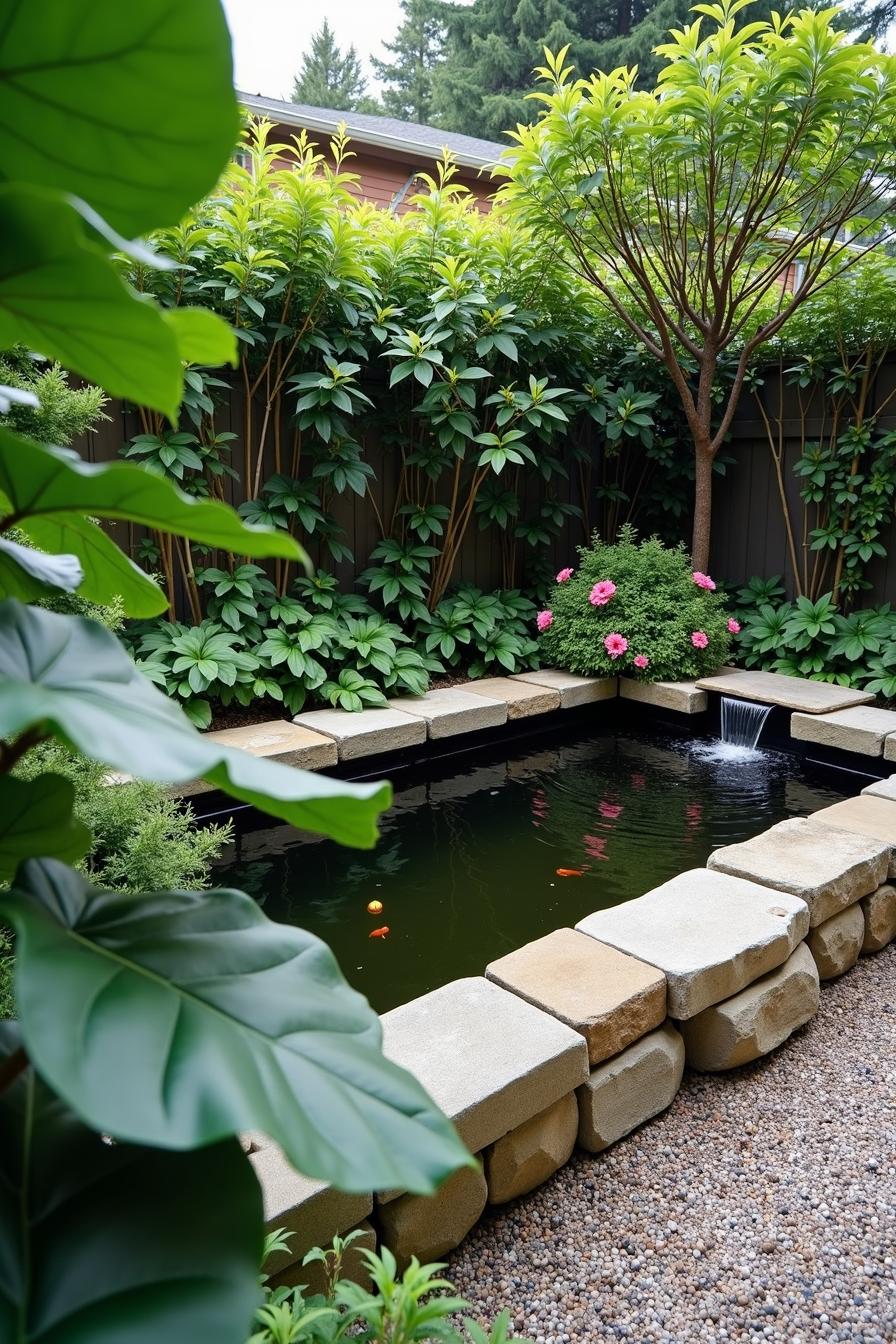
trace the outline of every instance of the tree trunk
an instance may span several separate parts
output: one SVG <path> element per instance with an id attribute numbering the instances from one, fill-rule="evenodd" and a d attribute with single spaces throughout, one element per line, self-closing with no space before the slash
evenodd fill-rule
<path id="1" fill-rule="evenodd" d="M 702 445 L 698 443 L 695 447 L 695 482 L 694 511 L 691 556 L 695 570 L 707 572 L 709 567 L 712 503 L 713 454 L 708 444 Z"/>

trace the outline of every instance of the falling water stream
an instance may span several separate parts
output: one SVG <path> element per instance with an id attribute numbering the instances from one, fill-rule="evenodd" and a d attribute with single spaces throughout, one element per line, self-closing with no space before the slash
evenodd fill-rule
<path id="1" fill-rule="evenodd" d="M 757 746 L 761 732 L 771 710 L 771 706 L 745 700 L 726 697 L 722 697 L 721 714 L 721 737 L 723 743 L 753 751 Z"/>

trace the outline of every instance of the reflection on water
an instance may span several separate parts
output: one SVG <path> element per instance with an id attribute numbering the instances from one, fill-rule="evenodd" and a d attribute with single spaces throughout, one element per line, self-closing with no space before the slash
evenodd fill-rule
<path id="1" fill-rule="evenodd" d="M 372 853 L 343 849 L 328 841 L 306 841 L 286 826 L 244 834 L 216 876 L 220 885 L 236 885 L 254 895 L 271 917 L 308 928 L 330 942 L 349 981 L 381 1012 L 461 975 L 481 974 L 488 961 L 563 924 L 570 925 L 591 911 L 634 897 L 688 868 L 703 865 L 713 848 L 743 839 L 788 816 L 804 815 L 845 795 L 836 776 L 823 773 L 789 752 L 749 751 L 651 728 L 650 733 L 601 734 L 447 770 L 396 789 L 395 805 L 384 819 L 381 842 Z M 374 898 L 383 902 L 384 912 L 372 919 L 365 907 Z M 389 938 L 370 940 L 371 928 L 386 924 Z M 558 877 L 557 868 L 580 870 L 580 877 Z"/>

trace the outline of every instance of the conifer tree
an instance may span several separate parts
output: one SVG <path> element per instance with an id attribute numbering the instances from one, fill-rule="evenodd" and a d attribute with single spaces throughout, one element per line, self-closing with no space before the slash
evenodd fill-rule
<path id="1" fill-rule="evenodd" d="M 366 93 L 367 86 L 360 60 L 353 44 L 344 52 L 340 49 L 328 21 L 325 17 L 322 24 L 312 37 L 310 48 L 303 58 L 301 67 L 295 79 L 292 97 L 295 102 L 336 110 L 366 110 L 370 103 Z"/>
<path id="2" fill-rule="evenodd" d="M 445 5 L 442 0 L 401 0 L 403 18 L 394 41 L 383 45 L 393 58 L 391 62 L 373 58 L 371 63 L 378 78 L 383 81 L 382 103 L 386 112 L 401 119 L 425 124 L 433 118 L 432 85 L 434 68 L 441 60 L 445 34 Z"/>

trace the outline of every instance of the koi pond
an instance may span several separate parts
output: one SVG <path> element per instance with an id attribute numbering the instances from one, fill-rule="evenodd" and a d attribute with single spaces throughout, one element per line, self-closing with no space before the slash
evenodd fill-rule
<path id="1" fill-rule="evenodd" d="M 855 782 L 788 750 L 744 750 L 651 724 L 640 730 L 556 733 L 549 745 L 505 746 L 430 766 L 395 781 L 395 805 L 383 819 L 381 840 L 374 851 L 347 850 L 327 841 L 304 838 L 287 826 L 242 832 L 215 874 L 216 884 L 237 886 L 253 895 L 272 918 L 302 925 L 330 943 L 348 980 L 380 1013 L 458 977 L 482 974 L 488 961 L 595 910 L 633 898 L 688 868 L 702 866 L 713 849 L 748 837 L 787 817 L 804 816 L 855 791 Z M 371 901 L 381 902 L 383 912 L 367 913 Z"/>

